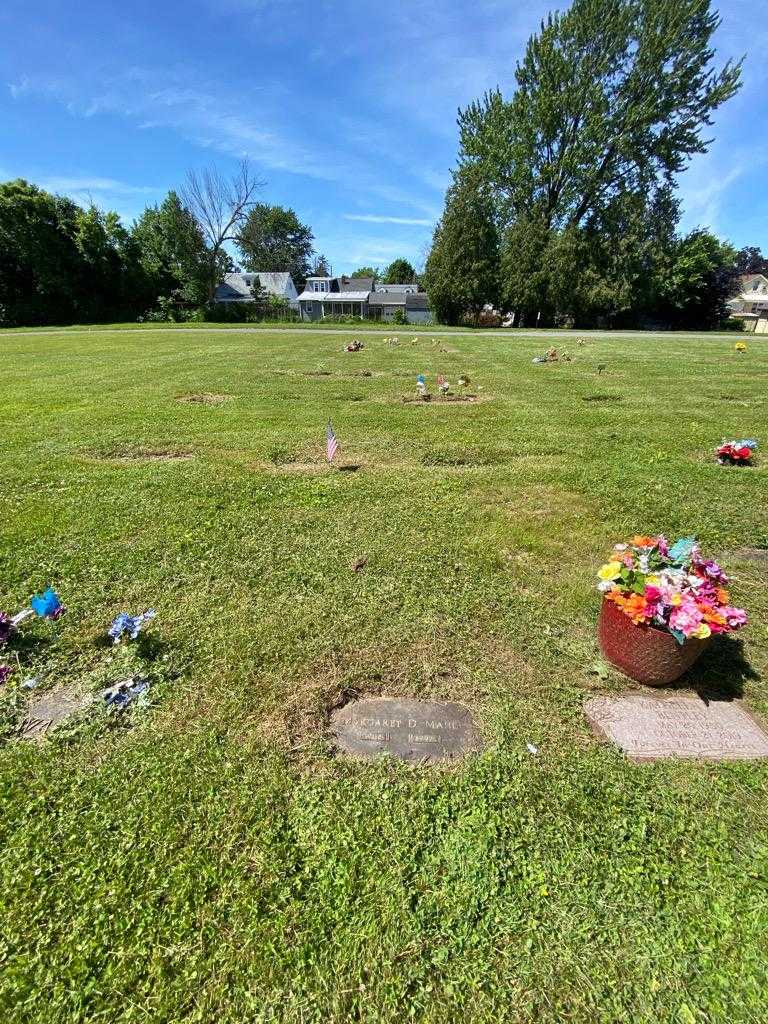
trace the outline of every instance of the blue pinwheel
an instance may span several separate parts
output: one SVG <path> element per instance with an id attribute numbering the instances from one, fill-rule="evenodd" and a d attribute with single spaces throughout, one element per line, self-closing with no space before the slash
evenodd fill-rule
<path id="1" fill-rule="evenodd" d="M 53 589 L 50 587 L 41 595 L 34 595 L 31 600 L 31 608 L 38 617 L 54 620 L 58 619 L 65 611 L 60 599 Z"/>

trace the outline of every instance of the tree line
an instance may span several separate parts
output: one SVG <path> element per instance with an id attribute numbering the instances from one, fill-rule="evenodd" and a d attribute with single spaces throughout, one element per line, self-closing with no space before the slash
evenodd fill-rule
<path id="1" fill-rule="evenodd" d="M 67 197 L 52 194 L 22 179 L 0 183 L 0 326 L 98 323 L 138 319 L 214 319 L 224 314 L 213 302 L 216 285 L 236 266 L 230 250 L 236 246 L 240 263 L 247 271 L 289 272 L 299 291 L 310 274 L 326 275 L 329 271 L 327 258 L 315 252 L 313 233 L 291 209 L 256 201 L 264 183 L 258 180 L 245 162 L 228 178 L 214 168 L 190 172 L 182 189 L 169 191 L 162 203 L 148 206 L 133 224 L 126 228 L 116 213 L 102 211 L 93 203 L 85 209 Z M 255 305 L 264 299 L 257 287 L 252 291 Z M 398 271 L 395 263 L 382 276 Z"/>
<path id="2" fill-rule="evenodd" d="M 711 38 L 721 21 L 702 0 L 575 0 L 567 12 L 550 14 L 530 40 L 515 73 L 516 89 L 508 99 L 497 88 L 459 112 L 459 156 L 423 275 L 436 319 L 449 324 L 477 316 L 487 302 L 514 313 L 517 325 L 716 327 L 722 322 L 739 273 L 766 263 L 757 249 L 736 250 L 704 227 L 681 234 L 677 181 L 692 156 L 706 152 L 711 141 L 703 134 L 712 123 L 711 114 L 739 90 L 741 63 L 714 67 Z"/>

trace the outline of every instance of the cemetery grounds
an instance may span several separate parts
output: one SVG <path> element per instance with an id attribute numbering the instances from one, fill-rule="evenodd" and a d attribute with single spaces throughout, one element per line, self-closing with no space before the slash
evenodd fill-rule
<path id="1" fill-rule="evenodd" d="M 0 880 L 0 1018 L 7 1024 L 325 1022 L 756 1022 L 765 1020 L 768 997 L 768 762 L 635 764 L 591 733 L 581 710 L 591 695 L 637 690 L 601 662 L 596 643 L 596 572 L 614 543 L 636 533 L 693 534 L 733 575 L 732 597 L 752 619 L 740 638 L 713 646 L 683 683 L 708 701 L 742 696 L 756 715 L 768 715 L 768 568 L 754 554 L 768 547 L 768 341 L 752 338 L 741 356 L 728 338 L 664 336 L 560 338 L 573 362 L 533 366 L 549 338 L 410 334 L 365 336 L 361 353 L 342 352 L 350 334 L 98 330 L 1 335 L 2 517 L 0 524 L 0 608 L 13 611 L 50 582 L 69 609 L 63 619 L 26 629 L 14 678 L 87 692 L 138 667 L 153 680 L 148 699 L 118 716 L 83 712 L 40 743 L 13 739 L 30 693 L 9 680 L 0 696 Z M 448 768 L 335 759 L 324 731 L 329 712 L 354 696 L 380 694 L 458 701 L 472 709 L 485 737 L 486 752 Z M 471 403 L 411 403 L 418 374 L 470 377 Z M 113 649 L 103 635 L 115 614 L 151 607 L 159 613 L 141 642 Z M 723 437 L 758 437 L 758 467 L 734 470 L 716 465 L 712 451 Z M 331 469 L 323 462 L 328 417 L 341 446 Z"/>

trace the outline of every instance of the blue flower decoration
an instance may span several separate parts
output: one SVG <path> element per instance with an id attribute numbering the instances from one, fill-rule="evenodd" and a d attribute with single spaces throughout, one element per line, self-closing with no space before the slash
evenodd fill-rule
<path id="1" fill-rule="evenodd" d="M 690 558 L 692 551 L 696 544 L 696 537 L 689 537 L 677 541 L 673 546 L 669 548 L 668 555 L 671 560 L 679 564 L 683 564 Z"/>
<path id="2" fill-rule="evenodd" d="M 106 689 L 102 695 L 106 703 L 111 709 L 120 711 L 124 709 L 137 698 L 149 690 L 150 684 L 148 680 L 131 678 Z"/>
<path id="3" fill-rule="evenodd" d="M 41 595 L 34 595 L 30 603 L 33 610 L 38 617 L 56 620 L 63 614 L 65 610 L 58 596 L 54 590 L 50 587 Z"/>
<path id="4" fill-rule="evenodd" d="M 157 612 L 153 609 L 149 609 L 136 616 L 131 616 L 126 613 L 120 613 L 113 621 L 108 630 L 108 635 L 112 638 L 114 643 L 118 644 L 125 634 L 130 639 L 136 639 L 141 631 L 144 623 L 156 617 Z"/>
<path id="5" fill-rule="evenodd" d="M 421 385 L 425 384 L 425 377 L 422 373 L 417 376 L 417 384 L 421 384 Z"/>

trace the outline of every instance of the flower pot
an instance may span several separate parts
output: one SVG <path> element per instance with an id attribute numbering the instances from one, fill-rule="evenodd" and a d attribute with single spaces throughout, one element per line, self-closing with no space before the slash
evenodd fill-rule
<path id="1" fill-rule="evenodd" d="M 669 632 L 647 625 L 637 625 L 613 602 L 604 599 L 601 610 L 598 628 L 600 646 L 605 657 L 608 661 L 631 679 L 649 686 L 662 686 L 674 682 L 689 669 L 708 646 L 709 639 L 702 640 L 694 638 L 687 639 L 681 646 Z"/>

